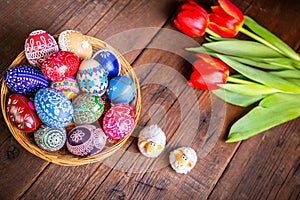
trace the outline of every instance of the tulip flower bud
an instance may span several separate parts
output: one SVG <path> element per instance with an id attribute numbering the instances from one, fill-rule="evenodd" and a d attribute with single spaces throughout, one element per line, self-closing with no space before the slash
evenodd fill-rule
<path id="1" fill-rule="evenodd" d="M 220 60 L 209 56 L 204 54 L 196 54 L 196 55 L 199 59 L 194 62 L 193 65 L 193 73 L 192 73 L 189 81 L 188 82 L 189 85 L 195 88 L 199 88 L 203 90 L 213 90 L 221 88 L 217 85 L 220 84 L 225 84 L 227 79 L 229 75 L 229 67 L 224 63 Z"/>
<path id="2" fill-rule="evenodd" d="M 184 1 L 184 3 L 178 7 L 178 9 L 176 15 L 172 20 L 172 21 L 176 28 L 185 34 L 192 37 L 200 36 L 204 35 L 206 29 L 208 25 L 208 15 L 206 11 L 200 6 L 195 2 L 191 0 L 187 0 L 189 1 Z"/>
<path id="3" fill-rule="evenodd" d="M 236 36 L 242 26 L 244 22 L 244 17 L 241 11 L 233 4 L 230 1 L 226 0 L 218 0 L 219 4 L 218 6 L 212 6 L 211 9 L 213 13 L 208 14 L 209 20 L 208 28 L 215 33 L 223 37 L 230 38 Z"/>

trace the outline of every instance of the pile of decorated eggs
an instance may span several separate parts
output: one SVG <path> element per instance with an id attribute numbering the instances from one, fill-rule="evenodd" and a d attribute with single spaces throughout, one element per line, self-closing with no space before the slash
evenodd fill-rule
<path id="1" fill-rule="evenodd" d="M 88 37 L 77 31 L 71 30 L 62 31 L 57 40 L 45 31 L 37 30 L 30 33 L 25 42 L 25 56 L 29 64 L 16 65 L 7 70 L 4 75 L 4 81 L 12 93 L 8 97 L 6 108 L 8 118 L 15 127 L 26 134 L 32 133 L 37 146 L 46 151 L 56 151 L 66 146 L 70 153 L 82 157 L 96 154 L 104 149 L 107 138 L 118 140 L 127 136 L 132 132 L 135 122 L 135 112 L 130 104 L 136 97 L 136 87 L 132 80 L 128 77 L 120 75 L 121 65 L 117 54 L 109 49 L 101 49 L 94 52 Z M 74 128 L 66 129 L 70 126 Z"/>

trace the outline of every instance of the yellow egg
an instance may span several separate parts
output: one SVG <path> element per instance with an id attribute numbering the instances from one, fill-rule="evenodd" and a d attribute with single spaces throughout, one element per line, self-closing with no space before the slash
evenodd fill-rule
<path id="1" fill-rule="evenodd" d="M 69 51 L 76 54 L 77 55 L 82 59 L 90 59 L 93 53 L 92 45 L 90 43 L 87 37 L 81 33 L 77 31 L 73 30 L 66 30 L 59 34 L 58 42 L 59 46 L 62 51 Z"/>

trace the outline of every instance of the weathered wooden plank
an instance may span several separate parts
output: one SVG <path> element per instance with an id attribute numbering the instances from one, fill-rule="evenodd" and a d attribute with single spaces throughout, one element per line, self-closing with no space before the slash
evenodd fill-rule
<path id="1" fill-rule="evenodd" d="M 39 173 L 44 170 L 48 163 L 40 159 L 32 159 L 35 157 L 21 147 L 11 135 L 0 147 L 0 172 L 1 176 L 0 181 L 0 199 L 14 199 L 21 194 L 23 188 L 28 188 L 32 182 L 36 180 Z"/>
<path id="2" fill-rule="evenodd" d="M 36 177 L 44 167 L 37 167 L 39 172 L 30 174 L 34 182 L 28 182 L 25 186 L 21 184 L 17 187 L 27 188 L 31 188 L 24 193 L 23 198 L 76 198 L 83 199 L 87 198 L 132 199 L 155 199 L 176 198 L 183 199 L 206 198 L 217 183 L 216 191 L 222 191 L 219 185 L 224 182 L 223 179 L 231 181 L 230 177 L 225 179 L 226 175 L 232 173 L 226 171 L 219 183 L 217 181 L 230 161 L 239 144 L 225 144 L 223 139 L 230 124 L 243 114 L 246 110 L 227 105 L 224 107 L 222 102 L 210 96 L 208 92 L 204 92 L 197 90 L 196 94 L 201 110 L 200 119 L 201 123 L 197 128 L 198 133 L 190 145 L 202 153 L 199 162 L 191 173 L 185 176 L 176 174 L 168 165 L 157 171 L 154 170 L 157 163 L 147 162 L 144 166 L 140 165 L 143 160 L 141 155 L 133 158 L 135 161 L 128 165 L 127 159 L 131 152 L 137 155 L 136 139 L 132 138 L 125 146 L 126 152 L 120 151 L 103 164 L 99 163 L 80 167 L 62 167 L 55 165 L 49 165 L 40 177 Z M 120 1 L 107 1 L 105 5 L 101 5 L 102 1 L 91 1 L 83 3 L 78 1 L 70 5 L 72 9 L 62 8 L 60 12 L 53 12 L 62 23 L 49 19 L 43 18 L 43 23 L 48 23 L 52 33 L 67 29 L 76 29 L 93 36 L 110 41 L 113 46 L 127 54 L 126 58 L 131 61 L 137 60 L 134 64 L 136 71 L 145 63 L 160 63 L 171 67 L 187 78 L 190 73 L 190 65 L 169 53 L 159 51 L 147 50 L 140 55 L 140 48 L 145 47 L 153 36 L 157 33 L 156 29 L 143 31 L 144 37 L 136 35 L 126 38 L 128 43 L 123 44 L 124 38 L 116 40 L 117 35 L 128 36 L 122 32 L 139 27 L 155 26 L 159 27 L 163 25 L 171 14 L 176 2 L 172 1 L 161 2 L 145 1 L 138 2 Z M 177 87 L 172 95 L 168 89 L 157 84 L 142 85 L 143 100 L 145 100 L 139 125 L 143 126 L 164 119 L 161 123 L 168 135 L 168 141 L 175 136 L 178 129 L 185 134 L 188 129 L 189 123 L 180 129 L 178 118 L 180 114 L 180 104 L 175 94 L 179 92 L 185 92 L 186 87 Z M 276 182 L 275 186 L 271 184 L 265 184 L 269 187 L 273 186 L 271 197 L 284 198 L 288 197 L 297 198 L 299 163 L 294 160 L 288 163 L 288 167 L 276 174 L 275 168 L 269 168 L 275 175 L 269 176 L 266 169 L 263 176 L 272 182 Z M 148 69 L 140 77 L 143 84 L 154 79 L 155 74 L 160 81 L 166 79 L 153 66 L 153 70 Z M 170 42 L 170 47 L 178 47 L 170 41 L 174 38 L 166 37 L 161 33 L 148 47 L 161 49 L 160 44 Z M 268 151 L 275 154 L 273 161 L 277 158 L 283 162 L 287 162 L 281 154 L 286 151 L 291 135 L 285 139 L 283 150 Z M 240 149 L 237 154 L 245 156 L 244 152 L 254 146 L 261 149 L 255 155 L 260 156 L 265 149 L 253 144 L 258 141 L 249 140 L 250 145 Z M 252 165 L 246 165 L 248 176 L 254 171 L 249 169 L 257 162 L 264 166 L 263 160 L 256 157 L 249 161 Z M 254 186 L 254 182 L 249 181 L 250 188 L 259 192 L 258 197 L 265 197 L 265 193 Z M 249 1 L 233 1 L 243 8 L 251 8 Z M 250 193 L 246 186 L 236 186 L 242 195 Z M 192 110 L 188 115 L 185 115 L 185 120 L 190 120 L 198 114 Z M 256 4 L 264 11 L 266 1 Z M 290 128 L 281 130 L 293 130 L 297 125 L 292 123 Z M 215 121 L 220 126 L 214 127 L 209 125 Z M 145 18 L 137 18 L 137 16 L 145 16 L 145 12 L 149 15 Z M 150 117 L 147 113 L 154 113 L 157 117 Z M 134 51 L 128 53 L 127 45 L 132 45 L 129 49 Z M 79 5 L 83 9 L 75 13 Z M 51 181 L 62 177 L 69 177 L 56 181 Z M 300 43 L 292 42 L 294 48 Z M 185 103 L 189 105 L 192 101 L 188 99 Z M 233 162 L 236 163 L 239 157 L 235 157 Z M 140 171 L 143 173 L 127 173 L 131 172 Z M 212 194 L 211 198 L 220 196 Z M 186 83 L 178 81 L 178 85 Z M 265 139 L 264 144 L 270 145 Z M 27 6 L 20 3 L 20 7 Z M 216 110 L 209 110 L 212 106 Z M 34 19 L 28 18 L 37 24 Z M 39 159 L 24 156 L 30 159 Z M 51 7 L 55 10 L 61 8 Z M 229 164 L 229 169 L 234 168 Z M 100 16 L 96 16 L 99 10 Z M 172 52 L 178 55 L 178 51 Z M 226 124 L 222 125 L 226 118 Z M 108 12 L 101 7 L 107 8 Z M 245 180 L 246 175 L 241 178 Z M 240 170 L 237 166 L 236 170 Z"/>
<path id="3" fill-rule="evenodd" d="M 299 180 L 296 179 L 299 174 L 299 157 L 300 153 L 299 142 L 299 133 L 300 129 L 298 125 L 300 120 L 298 119 L 284 125 L 274 128 L 243 143 L 238 150 L 228 168 L 216 186 L 210 197 L 212 199 L 237 199 L 235 198 L 244 199 L 297 199 L 297 195 L 299 194 Z M 290 186 L 287 190 L 281 190 L 288 185 Z"/>

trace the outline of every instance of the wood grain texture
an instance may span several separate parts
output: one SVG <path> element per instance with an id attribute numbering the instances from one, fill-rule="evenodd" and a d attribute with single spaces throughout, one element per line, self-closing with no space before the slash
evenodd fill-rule
<path id="1" fill-rule="evenodd" d="M 170 22 L 179 1 L 168 0 L 156 1 L 121 0 L 31 1 L 0 1 L 0 6 L 4 8 L 0 14 L 1 31 L 0 36 L 0 73 L 4 70 L 23 47 L 26 36 L 34 29 L 42 28 L 53 34 L 68 29 L 74 29 L 106 41 L 121 52 L 132 64 L 140 80 L 142 95 L 142 111 L 138 126 L 133 135 L 122 148 L 112 156 L 101 162 L 77 167 L 64 167 L 46 162 L 30 154 L 16 143 L 2 120 L 0 126 L 2 131 L 0 137 L 0 199 L 176 199 L 299 199 L 299 154 L 299 118 L 240 143 L 226 144 L 224 140 L 232 123 L 242 116 L 249 110 L 224 103 L 209 92 L 191 88 L 185 84 L 191 73 L 191 63 L 195 58 L 183 49 L 204 42 L 205 37 L 193 38 L 185 36 L 174 29 Z M 292 0 L 282 1 L 232 0 L 240 9 L 280 37 L 295 49 L 299 49 L 299 4 Z M 157 159 L 146 158 L 139 153 L 137 146 L 137 135 L 144 126 L 158 123 L 167 135 L 167 146 L 165 152 Z M 197 150 L 198 162 L 193 170 L 187 175 L 176 174 L 168 164 L 168 152 L 179 146 L 189 146 Z M 214 2 L 211 0 L 197 2 L 207 8 Z"/>

